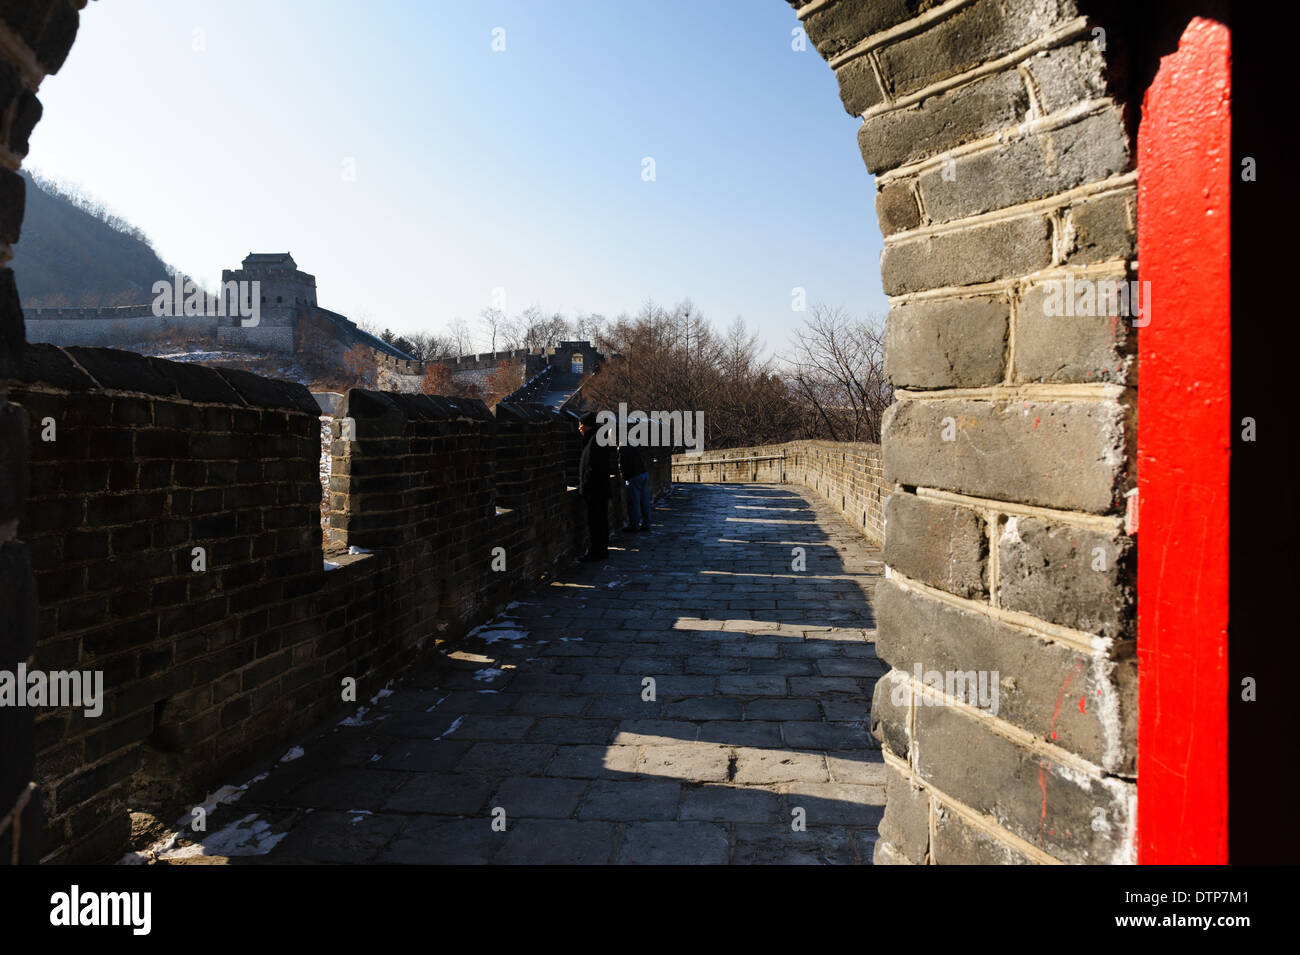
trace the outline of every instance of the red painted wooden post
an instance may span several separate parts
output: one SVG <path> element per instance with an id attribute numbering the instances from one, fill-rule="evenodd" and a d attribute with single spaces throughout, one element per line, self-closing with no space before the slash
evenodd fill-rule
<path id="1" fill-rule="evenodd" d="M 1225 863 L 1227 859 L 1227 673 L 1230 386 L 1230 34 L 1225 25 L 1198 17 L 1187 26 L 1176 53 L 1164 58 L 1144 101 L 1138 140 L 1138 235 L 1140 280 L 1151 283 L 1139 335 L 1138 478 L 1140 515 L 1138 589 L 1139 722 L 1137 840 L 1140 863 Z"/>

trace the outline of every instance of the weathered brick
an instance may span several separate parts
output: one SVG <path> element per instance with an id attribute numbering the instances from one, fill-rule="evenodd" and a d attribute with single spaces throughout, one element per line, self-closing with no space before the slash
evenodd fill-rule
<path id="1" fill-rule="evenodd" d="M 143 392 L 150 395 L 167 396 L 175 395 L 178 391 L 175 384 L 157 372 L 155 363 L 136 353 L 107 348 L 87 347 L 72 347 L 64 350 L 104 388 L 129 392 Z"/>
<path id="2" fill-rule="evenodd" d="M 1106 776 L 1093 776 L 1060 765 L 993 732 L 988 726 L 945 706 L 917 706 L 915 716 L 917 737 L 925 742 L 918 749 L 917 771 L 923 780 L 976 811 L 995 818 L 1016 835 L 1062 861 L 1073 863 L 1121 863 L 1129 860 L 1128 835 L 1132 825 L 1135 790 L 1133 783 Z"/>
<path id="3" fill-rule="evenodd" d="M 802 18 L 802 24 L 819 53 L 829 59 L 851 48 L 869 36 L 905 22 L 934 4 L 934 0 L 877 0 L 867 3 L 842 0 L 821 7 Z"/>
<path id="4" fill-rule="evenodd" d="M 886 811 L 879 827 L 880 839 L 890 843 L 913 864 L 927 864 L 930 848 L 930 797 L 924 790 L 913 785 L 909 778 L 892 765 L 887 765 Z"/>
<path id="5" fill-rule="evenodd" d="M 910 35 L 882 48 L 879 53 L 884 75 L 893 95 L 904 95 L 1008 53 L 1040 37 L 1075 14 L 1073 4 L 1065 0 L 1049 0 L 1032 5 L 1018 5 L 1013 9 L 995 0 L 978 0 L 972 4 L 955 11 L 919 34 Z"/>
<path id="6" fill-rule="evenodd" d="M 999 538 L 999 602 L 1004 608 L 1026 612 L 1050 621 L 1115 640 L 1135 637 L 1135 573 L 1136 550 L 1133 539 L 1117 531 L 1101 532 L 1029 517 L 1007 517 Z"/>
<path id="7" fill-rule="evenodd" d="M 1136 689 L 1134 662 L 1130 645 L 1120 649 L 1120 659 L 1113 659 L 1099 651 L 1087 652 L 1063 646 L 1001 623 L 985 615 L 962 609 L 905 589 L 892 581 L 882 581 L 877 590 L 878 616 L 881 623 L 876 645 L 880 656 L 898 670 L 914 675 L 918 663 L 922 671 L 998 674 L 995 708 L 992 683 L 987 683 L 989 712 L 1038 738 L 1075 753 L 1111 772 L 1132 773 L 1135 767 Z"/>
<path id="8" fill-rule="evenodd" d="M 886 328 L 885 357 L 886 372 L 895 387 L 925 390 L 958 387 L 980 387 L 1000 383 L 1004 376 L 1010 307 L 1003 298 L 992 296 L 973 296 L 957 299 L 917 300 L 894 306 L 889 313 Z"/>
<path id="9" fill-rule="evenodd" d="M 1127 383 L 1135 360 L 1136 337 L 1131 331 L 1133 319 L 1117 314 L 1108 314 L 1104 294 L 1095 308 L 1085 310 L 1095 314 L 1053 314 L 1062 310 L 1069 288 L 1087 286 L 1095 290 L 1101 282 L 1128 282 L 1125 275 L 1117 273 L 1111 276 L 1095 276 L 1067 286 L 1063 280 L 1033 285 L 1025 293 L 1017 311 L 1014 365 L 1016 382 L 1098 382 Z M 1145 308 L 1150 304 L 1143 299 L 1141 306 Z"/>
<path id="10" fill-rule="evenodd" d="M 920 212 L 910 181 L 897 181 L 884 186 L 877 194 L 875 202 L 878 219 L 882 232 L 887 235 L 900 231 L 917 227 L 920 223 Z"/>
<path id="11" fill-rule="evenodd" d="M 1027 865 L 1032 863 L 1024 854 L 986 832 L 966 823 L 959 815 L 940 805 L 936 812 L 932 849 L 935 865 Z"/>
<path id="12" fill-rule="evenodd" d="M 848 61 L 836 69 L 835 73 L 839 88 L 840 97 L 846 111 L 852 115 L 858 115 L 883 101 L 883 93 L 869 57 L 861 56 Z"/>
<path id="13" fill-rule="evenodd" d="M 1011 219 L 981 224 L 962 229 L 886 244 L 882 257 L 882 277 L 885 293 L 895 295 L 946 286 L 962 286 L 1027 274 L 1046 267 L 1052 260 L 1051 233 L 1047 219 L 1040 215 L 1027 215 Z"/>
<path id="14" fill-rule="evenodd" d="M 147 708 L 110 724 L 88 735 L 85 742 L 85 759 L 92 762 L 132 744 L 146 739 L 153 730 L 153 708 Z"/>
<path id="15" fill-rule="evenodd" d="M 98 765 L 77 774 L 58 786 L 56 796 L 57 805 L 65 809 L 85 801 L 96 794 L 129 777 L 139 763 L 140 754 L 139 750 L 131 749 Z"/>
<path id="16" fill-rule="evenodd" d="M 1115 401 L 990 401 L 925 399 L 895 402 L 884 414 L 884 448 L 885 483 L 935 487 L 987 498 L 1096 513 L 1117 512 L 1132 481 L 1126 452 L 1131 446 L 1131 424 L 1124 407 Z"/>
<path id="17" fill-rule="evenodd" d="M 1094 41 L 1089 39 L 1038 53 L 1023 62 L 1023 67 L 1029 75 L 1045 115 L 1060 111 L 1082 102 L 1107 96 L 1104 58 Z"/>
<path id="18" fill-rule="evenodd" d="M 920 175 L 918 185 L 927 214 L 936 222 L 952 220 L 1039 199 L 1127 171 L 1132 166 L 1127 135 L 1118 109 L 1112 108 L 1061 127 L 1040 131 L 958 158 L 951 167 L 935 166 Z"/>
<path id="19" fill-rule="evenodd" d="M 1025 119 L 1030 104 L 1024 85 L 1016 71 L 1012 70 L 990 76 L 927 98 L 912 106 L 879 112 L 865 119 L 858 133 L 858 143 L 868 170 L 875 174 L 942 154 L 958 145 L 1017 125 Z"/>
<path id="20" fill-rule="evenodd" d="M 988 539 L 985 522 L 979 514 L 967 508 L 923 499 L 911 494 L 895 492 L 886 501 L 886 533 L 884 559 L 888 565 L 909 577 L 962 597 L 983 597 L 986 593 Z"/>
<path id="21" fill-rule="evenodd" d="M 148 365 L 161 376 L 173 382 L 180 396 L 188 401 L 215 402 L 238 404 L 240 400 L 238 394 L 215 369 L 193 364 L 149 358 Z M 175 406 L 189 413 L 195 410 L 184 406 Z M 158 403 L 160 407 L 168 403 Z"/>
<path id="22" fill-rule="evenodd" d="M 1115 194 L 1074 202 L 1066 212 L 1068 217 L 1066 231 L 1069 244 L 1065 259 L 1066 264 L 1087 264 L 1132 259 L 1136 253 L 1136 190 L 1131 188 Z"/>
<path id="23" fill-rule="evenodd" d="M 876 681 L 870 713 L 872 735 L 879 740 L 884 748 L 902 760 L 908 760 L 910 755 L 911 734 L 908 705 L 895 703 L 895 699 L 908 699 L 901 695 L 906 692 L 905 677 L 892 671 Z"/>
<path id="24" fill-rule="evenodd" d="M 80 3 L 58 2 L 22 2 L 18 0 L 3 0 L 0 4 L 0 19 L 6 22 L 28 46 L 48 73 L 56 73 L 64 62 L 77 33 Z"/>

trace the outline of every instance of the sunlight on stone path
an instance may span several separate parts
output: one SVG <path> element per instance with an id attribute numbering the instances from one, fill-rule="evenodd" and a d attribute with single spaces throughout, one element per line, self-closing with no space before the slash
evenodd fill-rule
<path id="1" fill-rule="evenodd" d="M 618 534 L 604 566 L 574 565 L 449 652 L 433 653 L 357 716 L 302 742 L 303 754 L 280 764 L 235 802 L 212 813 L 204 851 L 194 847 L 175 862 L 489 863 L 869 863 L 884 802 L 884 764 L 868 729 L 872 686 L 886 668 L 875 656 L 871 590 L 883 571 L 878 552 L 811 492 L 785 485 L 679 485 L 655 511 L 652 534 Z M 806 569 L 793 569 L 797 547 L 806 555 Z M 238 824 L 259 830 L 241 843 Z"/>

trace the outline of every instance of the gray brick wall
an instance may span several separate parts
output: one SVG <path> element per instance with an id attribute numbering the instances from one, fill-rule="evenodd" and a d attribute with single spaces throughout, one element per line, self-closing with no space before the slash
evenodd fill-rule
<path id="1" fill-rule="evenodd" d="M 42 670 L 102 671 L 106 698 L 102 715 L 62 706 L 33 710 L 0 709 L 16 738 L 30 741 L 21 770 L 41 782 L 47 813 L 41 857 L 48 861 L 103 861 L 119 855 L 130 834 L 132 810 L 168 819 L 248 763 L 279 753 L 295 734 L 352 708 L 341 700 L 342 679 L 356 679 L 358 699 L 369 698 L 426 647 L 459 636 L 551 573 L 585 546 L 584 511 L 569 483 L 578 455 L 575 419 L 532 406 L 499 405 L 494 417 L 480 401 L 352 390 L 332 423 L 328 521 L 341 540 L 371 553 L 327 555 L 336 568 L 326 569 L 322 552 L 319 408 L 303 387 L 230 370 L 169 362 L 115 350 L 32 344 L 13 366 L 4 446 L 30 447 L 30 460 L 0 459 L 33 488 L 23 514 L 24 543 L 8 541 L 0 552 L 0 576 L 20 608 L 18 653 Z M 669 476 L 666 458 L 652 468 L 652 491 L 662 494 Z M 54 422 L 57 438 L 44 441 L 42 422 Z M 613 496 L 611 525 L 618 521 L 622 495 Z M 205 567 L 194 567 L 194 547 L 204 548 Z M 499 546 L 505 567 L 492 565 Z"/>
<path id="2" fill-rule="evenodd" d="M 1070 0 L 983 0 L 928 3 L 817 0 L 792 3 L 813 42 L 835 71 L 846 110 L 863 118 L 858 140 L 867 168 L 876 177 L 884 288 L 890 300 L 885 359 L 898 401 L 886 413 L 882 436 L 886 579 L 878 590 L 879 655 L 895 669 L 878 686 L 872 720 L 890 768 L 889 795 L 875 861 L 915 864 L 1132 861 L 1135 788 L 1134 548 L 1121 515 L 1133 481 L 1136 326 L 1112 307 L 1077 315 L 1054 314 L 1048 299 L 1057 282 L 1136 277 L 1133 107 L 1122 96 L 1123 67 L 1092 41 L 1097 22 Z M 925 697 L 924 674 L 997 672 L 1000 705 L 983 713 L 947 692 Z"/>
<path id="3" fill-rule="evenodd" d="M 818 441 L 794 441 L 778 445 L 709 451 L 696 456 L 679 454 L 672 457 L 672 481 L 680 483 L 795 483 L 809 488 L 823 497 L 868 538 L 878 543 L 884 539 L 883 480 L 879 446 L 865 443 Z"/>

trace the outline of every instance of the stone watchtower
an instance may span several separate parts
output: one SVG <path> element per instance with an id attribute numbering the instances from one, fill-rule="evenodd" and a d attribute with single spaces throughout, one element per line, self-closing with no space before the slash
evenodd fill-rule
<path id="1" fill-rule="evenodd" d="M 576 387 L 583 379 L 596 371 L 605 357 L 588 341 L 564 341 L 547 351 L 549 362 L 553 369 L 552 387 Z"/>
<path id="2" fill-rule="evenodd" d="M 222 281 L 260 281 L 263 306 L 286 305 L 303 305 L 314 306 L 316 302 L 316 280 L 314 276 L 298 270 L 295 262 L 290 253 L 250 253 L 242 262 L 242 268 L 238 270 L 223 270 Z"/>
<path id="3" fill-rule="evenodd" d="M 247 327 L 235 316 L 226 317 L 219 320 L 218 337 L 220 342 L 284 352 L 293 351 L 295 325 L 303 310 L 316 307 L 316 280 L 313 275 L 300 271 L 290 253 L 249 253 L 238 270 L 222 270 L 222 282 L 260 282 L 260 320 L 257 326 Z"/>

